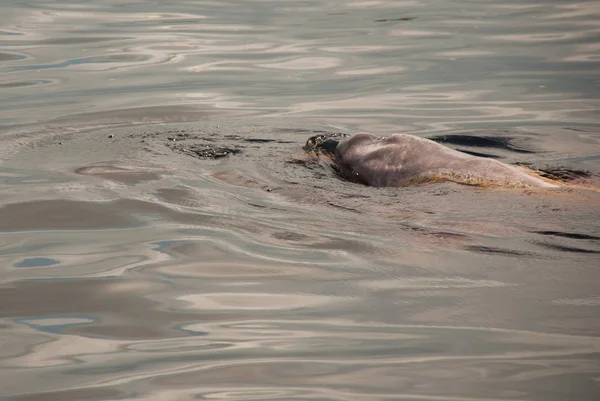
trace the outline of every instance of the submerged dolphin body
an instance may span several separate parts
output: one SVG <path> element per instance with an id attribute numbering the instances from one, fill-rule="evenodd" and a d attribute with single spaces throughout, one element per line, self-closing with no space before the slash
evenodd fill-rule
<path id="1" fill-rule="evenodd" d="M 350 180 L 377 187 L 394 186 L 404 186 L 412 184 L 435 181 L 450 181 L 464 184 L 483 186 L 552 188 L 558 186 L 518 167 L 502 163 L 497 160 L 470 155 L 450 148 L 430 140 L 406 134 L 398 134 L 387 137 L 380 137 L 365 133 L 360 133 L 346 138 L 320 138 L 320 140 L 310 139 L 305 148 L 312 148 L 318 152 L 331 155 L 340 174 Z"/>

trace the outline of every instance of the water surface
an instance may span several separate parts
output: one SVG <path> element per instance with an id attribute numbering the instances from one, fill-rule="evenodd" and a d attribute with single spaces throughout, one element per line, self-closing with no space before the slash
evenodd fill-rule
<path id="1" fill-rule="evenodd" d="M 539 168 L 563 166 L 592 173 L 589 182 L 597 184 L 600 171 L 600 8 L 596 2 L 527 1 L 193 1 L 152 2 L 5 0 L 0 8 L 0 394 L 8 399 L 29 400 L 498 400 L 596 400 L 600 393 L 600 193 L 581 188 L 553 191 L 477 188 L 441 183 L 405 188 L 370 188 L 342 181 L 325 164 L 307 160 L 301 147 L 309 136 L 324 132 L 408 133 L 436 139 L 460 150 Z M 219 159 L 198 158 L 193 149 L 232 149 L 238 152 Z"/>

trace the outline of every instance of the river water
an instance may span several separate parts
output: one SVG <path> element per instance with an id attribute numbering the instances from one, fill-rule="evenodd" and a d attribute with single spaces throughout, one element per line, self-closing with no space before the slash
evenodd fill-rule
<path id="1" fill-rule="evenodd" d="M 514 163 L 587 171 L 592 183 L 600 172 L 600 3 L 573 1 L 420 0 L 416 1 L 266 0 L 81 1 L 3 0 L 0 13 L 0 397 L 19 400 L 598 400 L 600 391 L 600 192 L 578 187 L 552 191 L 481 188 L 439 183 L 403 188 L 373 188 L 341 181 L 326 165 L 307 159 L 301 148 L 309 136 L 325 132 L 394 134 L 400 132 L 441 140 L 448 146 Z M 198 157 L 198 150 L 229 151 L 230 155 L 216 159 Z"/>

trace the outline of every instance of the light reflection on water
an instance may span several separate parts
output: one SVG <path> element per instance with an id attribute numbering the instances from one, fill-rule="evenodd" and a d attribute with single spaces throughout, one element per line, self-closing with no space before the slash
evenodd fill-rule
<path id="1" fill-rule="evenodd" d="M 165 3 L 8 0 L 0 6 L 0 163 L 0 395 L 23 400 L 177 399 L 310 400 L 595 400 L 600 393 L 599 224 L 600 198 L 596 192 L 572 190 L 554 194 L 468 188 L 445 184 L 398 189 L 376 189 L 343 182 L 325 170 L 293 164 L 306 138 L 321 131 L 393 133 L 403 131 L 423 136 L 456 134 L 507 137 L 513 148 L 474 148 L 508 162 L 566 165 L 600 174 L 599 95 L 600 8 L 596 2 L 546 1 L 536 3 L 477 1 L 177 1 Z M 166 145 L 199 141 L 242 148 L 242 154 L 216 161 L 201 161 L 171 151 Z"/>
<path id="2" fill-rule="evenodd" d="M 599 63 L 594 57 L 599 29 L 596 3 L 546 2 L 539 4 L 476 2 L 370 2 L 349 4 L 337 1 L 296 3 L 251 1 L 241 12 L 236 2 L 177 2 L 157 9 L 140 3 L 119 7 L 113 1 L 95 5 L 65 2 L 58 4 L 35 3 L 10 8 L 14 16 L 3 24 L 7 34 L 1 43 L 9 55 L 23 59 L 8 62 L 0 71 L 4 85 L 17 81 L 60 83 L 41 92 L 39 87 L 9 91 L 4 105 L 12 111 L 3 117 L 3 123 L 39 121 L 67 114 L 166 104 L 192 104 L 198 107 L 241 109 L 260 114 L 288 114 L 317 115 L 340 120 L 359 115 L 394 126 L 417 123 L 424 118 L 418 109 L 436 107 L 436 119 L 444 116 L 457 125 L 473 122 L 473 106 L 484 106 L 488 111 L 480 119 L 491 120 L 574 122 L 569 117 L 577 108 L 590 111 L 574 118 L 579 122 L 595 123 L 596 115 L 590 109 L 596 99 Z M 448 98 L 437 107 L 426 96 L 449 85 L 453 94 L 466 94 L 467 104 L 456 104 Z M 361 103 L 361 108 L 346 103 L 349 99 Z M 418 86 L 430 86 L 426 93 L 419 92 Z M 446 114 L 449 107 L 457 111 L 455 116 Z M 527 110 L 520 111 L 524 100 Z M 564 101 L 571 103 L 566 111 Z"/>

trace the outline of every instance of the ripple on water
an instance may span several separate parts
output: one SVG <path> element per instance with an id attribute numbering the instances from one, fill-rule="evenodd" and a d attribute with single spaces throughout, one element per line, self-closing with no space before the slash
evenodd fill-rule
<path id="1" fill-rule="evenodd" d="M 50 258 L 40 257 L 35 258 L 26 258 L 14 264 L 15 267 L 24 268 L 43 267 L 56 265 L 60 263 L 58 260 Z"/>
<path id="2" fill-rule="evenodd" d="M 323 69 L 332 68 L 338 66 L 340 63 L 338 59 L 330 57 L 303 57 L 279 62 L 259 64 L 258 66 L 268 68 L 288 70 L 296 70 L 300 71 L 302 70 Z"/>
<path id="3" fill-rule="evenodd" d="M 301 294 L 278 294 L 246 293 L 242 292 L 240 293 L 224 293 L 189 295 L 179 297 L 179 300 L 188 303 L 187 308 L 196 309 L 221 310 L 291 310 L 301 308 L 308 308 L 328 304 L 337 300 L 331 297 L 315 295 Z"/>
<path id="4" fill-rule="evenodd" d="M 14 88 L 34 86 L 41 85 L 47 85 L 55 83 L 53 80 L 45 79 L 39 80 L 32 80 L 20 81 L 22 80 L 8 81 L 0 82 L 0 88 Z"/>
<path id="5" fill-rule="evenodd" d="M 240 1 L 99 2 L 5 0 L 0 7 L 0 120 L 0 139 L 0 396 L 26 401 L 131 399 L 294 400 L 597 400 L 600 370 L 598 194 L 576 189 L 549 194 L 471 188 L 449 184 L 373 189 L 340 181 L 329 166 L 305 161 L 302 144 L 317 133 L 369 131 L 385 134 L 405 132 L 442 141 L 448 146 L 513 163 L 558 164 L 599 173 L 598 81 L 599 77 L 598 2 L 558 1 L 301 1 Z M 241 150 L 218 160 L 194 158 L 173 151 L 172 144 Z"/>
<path id="6" fill-rule="evenodd" d="M 0 52 L 0 62 L 1 62 L 24 60 L 28 58 L 26 56 L 17 54 L 11 53 Z"/>
<path id="7" fill-rule="evenodd" d="M 95 56 L 83 58 L 78 58 L 51 64 L 47 64 L 29 65 L 17 67 L 13 67 L 11 71 L 43 70 L 69 68 L 67 67 L 80 66 L 87 68 L 110 68 L 108 67 L 99 67 L 98 65 L 118 63 L 141 63 L 152 59 L 152 57 L 148 55 L 137 54 L 112 54 L 110 55 Z"/>

